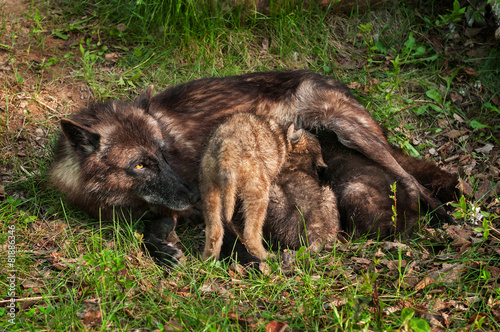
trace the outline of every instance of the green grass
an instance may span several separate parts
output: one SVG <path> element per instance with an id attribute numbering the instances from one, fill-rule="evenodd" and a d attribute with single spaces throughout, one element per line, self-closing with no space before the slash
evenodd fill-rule
<path id="1" fill-rule="evenodd" d="M 486 203 L 469 196 L 456 204 L 455 210 L 458 221 L 473 218 L 475 204 L 488 214 L 483 225 L 463 226 L 468 232 L 474 226 L 478 232 L 469 246 L 456 246 L 450 229 L 430 231 L 423 227 L 415 239 L 400 247 L 363 239 L 314 256 L 304 251 L 278 253 L 278 261 L 268 262 L 263 274 L 250 274 L 227 262 L 202 262 L 198 256 L 204 240 L 199 225 L 180 225 L 178 230 L 187 256 L 186 264 L 166 274 L 140 251 L 140 220 L 132 225 L 93 220 L 64 203 L 63 197 L 49 187 L 46 173 L 52 159 L 51 149 L 55 136 L 56 118 L 66 113 L 66 107 L 56 113 L 48 112 L 45 120 L 33 120 L 29 113 L 21 130 L 14 133 L 3 131 L 1 166 L 10 172 L 5 184 L 6 197 L 0 201 L 0 245 L 7 243 L 9 226 L 15 224 L 17 313 L 14 326 L 9 324 L 7 307 L 0 305 L 0 329 L 21 331 L 114 330 L 264 331 L 271 322 L 285 322 L 293 331 L 373 331 L 377 330 L 428 331 L 426 324 L 445 324 L 446 330 L 498 330 L 500 291 L 498 283 L 498 222 L 496 196 Z M 444 142 L 441 134 L 457 128 L 471 130 L 465 142 L 452 141 L 453 153 L 469 154 L 471 145 L 499 144 L 499 112 L 493 98 L 500 97 L 498 50 L 493 48 L 485 55 L 469 59 L 461 43 L 446 37 L 446 28 L 430 23 L 439 18 L 437 7 L 419 8 L 419 14 L 405 2 L 369 11 L 353 9 L 351 14 L 337 14 L 329 10 L 271 1 L 270 12 L 263 14 L 244 7 L 231 8 L 221 1 L 63 1 L 53 2 L 33 1 L 26 15 L 30 28 L 30 42 L 22 45 L 6 30 L 6 15 L 0 16 L 1 45 L 20 49 L 10 55 L 14 83 L 6 79 L 2 84 L 9 92 L 15 84 L 24 85 L 39 69 L 45 78 L 35 80 L 35 98 L 52 79 L 87 84 L 95 99 L 115 98 L 132 99 L 147 85 L 153 83 L 157 90 L 201 77 L 239 74 L 250 71 L 307 68 L 336 78 L 352 86 L 354 92 L 376 119 L 388 129 L 391 141 L 403 147 L 410 154 L 421 157 Z M 1 122 L 7 130 L 19 90 L 6 95 Z M 45 60 L 38 68 L 18 54 L 44 50 Z M 7 269 L 0 264 L 0 301 L 8 299 Z M 48 38 L 74 40 L 68 48 L 51 51 Z M 31 139 L 34 126 L 50 132 L 41 145 Z M 458 107 L 448 96 L 458 92 L 471 106 Z M 50 70 L 57 67 L 74 69 L 61 78 Z M 21 137 L 23 155 L 11 153 Z M 430 37 L 436 38 L 447 52 L 437 50 Z M 441 278 L 438 272 L 450 268 L 449 277 Z M 434 272 L 434 279 L 427 285 L 420 284 Z M 2 250 L 0 261 L 7 261 L 7 251 Z M 479 188 L 478 175 L 470 181 Z M 62 16 L 50 14 L 63 8 Z M 458 122 L 453 114 L 460 115 L 464 122 Z M 489 158 L 476 155 L 478 162 Z M 474 86 L 479 79 L 483 90 Z"/>

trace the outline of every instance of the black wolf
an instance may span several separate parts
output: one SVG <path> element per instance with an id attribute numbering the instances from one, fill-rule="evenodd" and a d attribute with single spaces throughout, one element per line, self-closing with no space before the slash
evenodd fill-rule
<path id="1" fill-rule="evenodd" d="M 63 134 L 57 143 L 55 163 L 51 175 L 54 185 L 66 194 L 70 200 L 94 216 L 101 212 L 103 216 L 113 215 L 113 211 L 130 211 L 134 216 L 151 213 L 146 217 L 155 221 L 146 225 L 145 238 L 150 240 L 152 250 L 167 251 L 163 241 L 166 232 L 175 226 L 174 219 L 178 213 L 199 199 L 197 177 L 203 148 L 212 130 L 228 116 L 237 112 L 251 110 L 256 114 L 273 120 L 283 126 L 293 122 L 296 127 L 309 129 L 322 128 L 334 131 L 342 144 L 360 152 L 398 179 L 398 183 L 408 191 L 408 204 L 415 210 L 422 198 L 444 219 L 448 216 L 432 194 L 399 164 L 380 127 L 344 85 L 331 78 L 303 70 L 294 71 L 253 73 L 239 76 L 200 79 L 170 88 L 152 97 L 151 87 L 132 104 L 111 102 L 91 106 L 76 113 L 71 119 L 62 121 Z"/>
<path id="2" fill-rule="evenodd" d="M 175 248 L 164 242 L 168 234 L 174 230 L 176 218 L 180 211 L 185 210 L 198 201 L 200 197 L 198 189 L 173 169 L 168 160 L 166 141 L 158 122 L 145 111 L 152 94 L 151 86 L 141 98 L 132 104 L 113 101 L 95 104 L 73 115 L 71 120 L 65 119 L 61 121 L 62 132 L 57 142 L 55 160 L 50 174 L 53 185 L 66 194 L 68 200 L 94 217 L 127 219 L 143 217 L 150 220 L 146 225 L 144 242 L 152 252 L 157 252 L 156 256 L 163 262 L 167 262 L 180 254 Z"/>

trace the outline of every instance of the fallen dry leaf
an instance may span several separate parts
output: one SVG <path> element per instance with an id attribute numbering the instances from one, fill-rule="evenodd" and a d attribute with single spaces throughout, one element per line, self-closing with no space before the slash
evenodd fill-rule
<path id="1" fill-rule="evenodd" d="M 451 225 L 446 229 L 446 233 L 453 241 L 452 246 L 455 247 L 461 247 L 465 245 L 470 244 L 469 238 L 470 238 L 472 234 L 472 230 L 467 230 L 461 226 L 455 225 Z"/>
<path id="2" fill-rule="evenodd" d="M 380 261 L 380 263 L 385 265 L 391 270 L 393 270 L 398 269 L 400 264 L 401 264 L 401 268 L 403 268 L 406 266 L 407 262 L 406 260 L 388 260 L 384 259 Z"/>
<path id="3" fill-rule="evenodd" d="M 355 262 L 355 263 L 368 265 L 372 262 L 371 260 L 359 257 L 356 257 L 354 256 L 350 259 Z"/>
<path id="4" fill-rule="evenodd" d="M 437 282 L 442 283 L 446 285 L 451 285 L 457 283 L 460 279 L 461 274 L 465 270 L 466 264 L 462 263 L 448 264 L 444 263 L 442 269 L 437 271 L 433 271 L 416 285 L 414 289 L 418 291 L 428 286 Z"/>
<path id="5" fill-rule="evenodd" d="M 465 268 L 466 264 L 464 263 L 460 263 L 450 264 L 444 263 L 442 269 L 438 271 L 430 272 L 429 277 L 439 282 L 449 285 L 453 284 L 459 281 L 461 275 Z"/>
<path id="6" fill-rule="evenodd" d="M 41 293 L 41 289 L 43 289 L 43 285 L 40 284 L 36 282 L 28 280 L 21 282 L 22 289 L 33 289 L 30 291 L 34 294 L 39 294 Z"/>
<path id="7" fill-rule="evenodd" d="M 105 59 L 112 62 L 117 62 L 121 56 L 119 54 L 115 53 L 109 53 L 105 54 Z"/>
<path id="8" fill-rule="evenodd" d="M 461 130 L 457 130 L 456 129 L 445 132 L 442 134 L 450 139 L 455 139 L 463 135 L 465 133 Z"/>
<path id="9" fill-rule="evenodd" d="M 455 113 L 454 112 L 453 117 L 457 122 L 463 123 L 465 122 L 461 116 Z M 449 143 L 451 142 L 446 142 Z M 452 99 L 453 101 L 453 98 Z M 460 100 L 461 102 L 461 99 Z"/>
<path id="10" fill-rule="evenodd" d="M 322 308 L 325 310 L 331 310 L 335 307 L 339 307 L 343 305 L 347 304 L 348 300 L 346 299 L 334 299 L 333 301 L 327 302 L 322 305 Z"/>
<path id="11" fill-rule="evenodd" d="M 471 76 L 476 76 L 478 75 L 476 71 L 474 69 L 467 67 L 465 67 L 461 69 L 468 75 Z"/>
<path id="12" fill-rule="evenodd" d="M 457 93 L 452 93 L 451 92 L 450 97 L 453 103 L 458 104 L 462 103 L 462 101 L 463 99 L 461 95 Z M 461 120 L 456 119 L 455 114 L 454 115 L 453 117 L 459 122 L 463 123 L 464 121 L 461 117 L 457 117 Z"/>
<path id="13" fill-rule="evenodd" d="M 446 329 L 439 327 L 435 326 L 431 326 L 430 328 L 430 332 L 442 332 L 446 331 Z"/>
<path id="14" fill-rule="evenodd" d="M 288 330 L 289 330 L 288 326 L 287 324 L 282 322 L 273 321 L 269 323 L 268 323 L 266 327 L 266 332 L 284 332 Z"/>
<path id="15" fill-rule="evenodd" d="M 408 245 L 398 242 L 385 242 L 384 245 L 384 249 L 389 251 L 392 250 L 401 250 L 403 251 L 408 250 L 410 249 Z"/>
<path id="16" fill-rule="evenodd" d="M 375 257 L 377 258 L 381 258 L 385 256 L 386 255 L 382 252 L 382 248 L 379 247 L 377 250 L 376 254 L 375 252 Z"/>
<path id="17" fill-rule="evenodd" d="M 482 153 L 486 155 L 490 154 L 491 150 L 493 149 L 494 145 L 490 143 L 486 143 L 483 147 L 474 149 L 474 151 L 479 152 L 477 153 Z"/>
<path id="18" fill-rule="evenodd" d="M 415 290 L 419 291 L 420 290 L 434 283 L 435 282 L 433 278 L 427 277 L 426 277 L 415 286 Z"/>
<path id="19" fill-rule="evenodd" d="M 459 184 L 460 190 L 463 194 L 465 196 L 469 196 L 473 191 L 473 187 L 466 181 L 460 178 L 459 179 Z"/>
<path id="20" fill-rule="evenodd" d="M 121 23 L 116 26 L 117 30 L 118 30 L 122 32 L 124 32 L 127 28 L 127 26 L 125 24 Z"/>
<path id="21" fill-rule="evenodd" d="M 495 194 L 495 191 L 492 191 L 493 187 L 492 183 L 488 180 L 483 180 L 480 187 L 474 194 L 474 199 L 478 201 L 480 200 L 484 200 Z"/>
<path id="22" fill-rule="evenodd" d="M 94 304 L 89 304 L 87 303 L 84 310 L 80 311 L 76 313 L 76 316 L 82 319 L 84 325 L 85 325 L 89 327 L 93 327 L 97 326 L 101 324 L 102 316 L 99 306 Z"/>
<path id="23" fill-rule="evenodd" d="M 424 317 L 430 325 L 442 328 L 445 328 L 444 324 L 444 320 L 441 315 L 432 313 L 426 313 Z"/>

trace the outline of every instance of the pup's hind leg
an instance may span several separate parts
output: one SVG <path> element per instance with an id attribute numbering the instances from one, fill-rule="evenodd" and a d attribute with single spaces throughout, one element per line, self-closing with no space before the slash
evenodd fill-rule
<path id="1" fill-rule="evenodd" d="M 243 201 L 244 217 L 245 221 L 243 238 L 246 245 L 251 254 L 255 255 L 260 259 L 264 260 L 268 257 L 268 253 L 262 243 L 262 230 L 266 215 L 269 199 L 269 189 L 261 191 L 257 186 L 256 190 L 246 190 L 245 197 Z M 256 188 L 250 185 L 248 188 Z"/>
<path id="2" fill-rule="evenodd" d="M 203 259 L 208 259 L 212 257 L 218 258 L 221 250 L 224 231 L 221 215 L 222 208 L 221 201 L 221 192 L 219 188 L 212 188 L 212 189 L 203 194 L 203 211 L 206 228 L 206 241 L 203 255 Z"/>

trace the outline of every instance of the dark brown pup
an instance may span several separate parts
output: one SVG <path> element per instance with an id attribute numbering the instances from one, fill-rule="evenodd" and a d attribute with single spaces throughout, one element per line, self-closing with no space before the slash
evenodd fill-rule
<path id="1" fill-rule="evenodd" d="M 318 169 L 327 167 L 322 157 L 320 144 L 313 134 L 305 132 L 303 138 L 290 152 L 283 168 L 271 187 L 269 204 L 263 233 L 266 240 L 276 248 L 277 246 L 298 249 L 303 245 L 314 251 L 318 251 L 325 245 L 330 245 L 337 241 L 338 234 L 341 230 L 335 195 L 328 185 L 322 185 L 319 180 Z"/>
<path id="2" fill-rule="evenodd" d="M 70 120 L 63 120 L 61 124 L 64 135 L 60 136 L 56 150 L 56 157 L 51 177 L 55 187 L 67 194 L 68 199 L 93 216 L 101 215 L 106 218 L 114 214 L 140 216 L 149 213 L 146 217 L 154 221 L 146 224 L 145 241 L 168 265 L 168 255 L 161 255 L 167 250 L 164 244 L 165 232 L 174 228 L 176 215 L 198 200 L 197 179 L 201 155 L 210 133 L 227 116 L 242 111 L 251 110 L 284 126 L 293 122 L 295 126 L 309 129 L 322 128 L 335 131 L 341 143 L 362 153 L 396 178 L 408 194 L 408 206 L 416 211 L 420 197 L 442 216 L 446 215 L 438 200 L 399 164 L 380 127 L 344 85 L 331 78 L 304 70 L 294 71 L 254 73 L 238 76 L 200 79 L 170 88 L 153 97 L 151 87 L 132 104 L 113 102 L 93 105 L 74 114 Z"/>
<path id="3" fill-rule="evenodd" d="M 323 148 L 323 155 L 328 168 L 321 175 L 321 180 L 330 184 L 338 199 L 338 206 L 342 228 L 346 233 L 356 238 L 366 235 L 372 238 L 385 238 L 400 235 L 406 238 L 410 236 L 418 226 L 418 222 L 421 216 L 433 211 L 433 207 L 424 199 L 420 199 L 420 205 L 416 207 L 412 204 L 412 198 L 407 189 L 399 184 L 398 178 L 360 153 L 344 146 L 336 138 L 334 133 L 324 131 L 317 134 Z M 455 200 L 459 193 L 457 188 L 458 180 L 457 175 L 444 171 L 431 162 L 420 160 L 404 154 L 400 149 L 392 147 L 392 154 L 401 166 L 431 192 L 433 198 L 443 203 Z M 437 223 L 442 217 L 438 214 L 431 212 L 431 222 Z M 390 187 L 396 182 L 396 202 L 389 196 L 395 196 Z M 394 214 L 392 208 L 395 204 L 397 214 L 395 225 L 392 218 Z M 450 219 L 444 218 L 443 223 Z"/>

